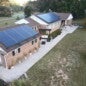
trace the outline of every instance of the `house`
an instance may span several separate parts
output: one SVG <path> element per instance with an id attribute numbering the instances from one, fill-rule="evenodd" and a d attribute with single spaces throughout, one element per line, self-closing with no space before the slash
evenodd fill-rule
<path id="1" fill-rule="evenodd" d="M 40 45 L 40 41 L 39 37 L 40 39 L 40 34 L 36 31 L 32 29 L 33 28 L 28 25 L 23 24 L 21 25 L 17 25 L 12 27 L 0 28 L 0 66 L 3 66 L 7 68 L 11 68 L 13 66 L 17 63 L 22 61 L 27 55 L 31 55 L 33 53 L 38 49 L 39 49 Z"/>
<path id="2" fill-rule="evenodd" d="M 42 35 L 49 34 L 55 31 L 60 28 L 61 24 L 61 21 L 59 16 L 53 12 L 47 12 L 49 13 L 44 13 L 33 15 L 30 17 L 32 19 L 40 24 L 39 29 L 39 31 Z"/>

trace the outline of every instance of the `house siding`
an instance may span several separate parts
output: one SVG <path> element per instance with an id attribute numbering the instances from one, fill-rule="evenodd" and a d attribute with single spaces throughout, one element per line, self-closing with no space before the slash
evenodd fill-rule
<path id="1" fill-rule="evenodd" d="M 52 29 L 51 30 L 50 33 L 51 33 L 57 30 L 58 29 L 60 29 L 61 23 L 61 21 L 59 21 L 54 23 L 53 23 L 48 26 L 48 28 Z M 49 31 L 46 31 L 47 34 L 49 34 Z"/>
<path id="2" fill-rule="evenodd" d="M 0 55 L 0 61 L 1 59 L 0 63 L 0 67 L 1 66 L 7 67 L 6 66 L 4 57 Z"/>
<path id="3" fill-rule="evenodd" d="M 18 64 L 20 60 L 21 62 L 25 57 L 26 56 L 31 54 L 29 53 L 32 53 L 37 49 L 40 47 L 40 41 L 38 36 L 36 44 L 35 42 L 34 43 L 32 46 L 32 41 L 31 41 L 25 44 L 20 47 L 19 46 L 20 50 L 20 53 L 18 53 L 17 50 L 18 48 L 14 50 L 13 51 L 16 51 L 15 55 L 13 57 L 12 52 L 12 51 L 9 52 L 5 55 L 7 66 L 9 68 L 10 68 L 16 64 L 17 62 Z M 34 41 L 36 40 L 34 38 L 33 42 Z"/>
<path id="4" fill-rule="evenodd" d="M 71 25 L 72 23 L 72 19 L 70 20 L 65 20 L 65 25 Z"/>

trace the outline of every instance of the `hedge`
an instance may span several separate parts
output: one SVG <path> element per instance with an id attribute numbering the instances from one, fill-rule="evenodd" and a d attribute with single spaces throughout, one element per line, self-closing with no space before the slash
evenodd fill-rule
<path id="1" fill-rule="evenodd" d="M 55 31 L 50 34 L 50 37 L 54 38 L 58 36 L 56 35 L 60 35 L 61 33 L 61 29 L 59 29 Z"/>

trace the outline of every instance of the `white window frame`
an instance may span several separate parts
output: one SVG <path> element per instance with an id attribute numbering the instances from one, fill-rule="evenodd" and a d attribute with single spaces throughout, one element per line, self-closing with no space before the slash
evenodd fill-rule
<path id="1" fill-rule="evenodd" d="M 15 53 L 16 55 L 18 52 L 19 47 L 20 49 L 21 49 L 19 46 L 18 48 L 17 48 L 14 50 L 13 50 Z M 20 50 L 20 52 L 21 52 L 21 51 Z"/>
<path id="2" fill-rule="evenodd" d="M 18 53 L 18 48 L 14 50 L 16 55 L 17 52 Z"/>
<path id="3" fill-rule="evenodd" d="M 2 63 L 2 60 L 0 56 L 0 63 Z"/>

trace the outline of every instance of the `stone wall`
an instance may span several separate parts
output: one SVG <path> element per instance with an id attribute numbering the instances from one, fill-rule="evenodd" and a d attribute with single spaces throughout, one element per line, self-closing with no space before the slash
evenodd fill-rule
<path id="1" fill-rule="evenodd" d="M 39 38 L 37 38 L 37 42 L 36 43 L 34 38 L 33 42 L 34 41 L 33 45 L 31 40 L 30 42 L 29 42 L 25 44 L 20 47 L 19 46 L 20 50 L 20 53 L 18 53 L 18 48 L 14 50 L 13 51 L 15 51 L 15 55 L 13 57 L 12 52 L 12 51 L 11 51 L 5 55 L 7 66 L 9 68 L 10 68 L 16 64 L 17 63 L 22 62 L 20 61 L 24 60 L 24 58 L 28 55 L 29 57 L 30 54 L 35 52 L 35 50 L 37 50 L 40 46 L 40 42 Z"/>

